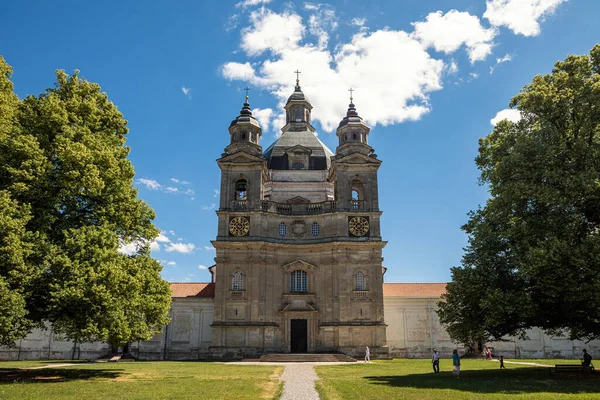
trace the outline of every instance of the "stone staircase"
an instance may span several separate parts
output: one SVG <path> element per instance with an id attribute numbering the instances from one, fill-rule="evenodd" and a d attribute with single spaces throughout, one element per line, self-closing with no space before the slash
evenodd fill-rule
<path id="1" fill-rule="evenodd" d="M 355 359 L 343 354 L 322 354 L 300 353 L 283 353 L 277 354 L 274 353 L 261 356 L 258 361 L 263 362 L 356 362 Z"/>

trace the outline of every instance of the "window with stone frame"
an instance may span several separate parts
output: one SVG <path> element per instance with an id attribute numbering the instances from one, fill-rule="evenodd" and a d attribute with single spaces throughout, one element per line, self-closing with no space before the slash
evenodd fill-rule
<path id="1" fill-rule="evenodd" d="M 363 272 L 360 271 L 355 274 L 354 279 L 354 290 L 357 291 L 366 291 L 367 289 L 365 276 Z"/>
<path id="2" fill-rule="evenodd" d="M 287 227 L 285 223 L 281 222 L 279 225 L 279 233 L 281 237 L 285 237 L 287 234 Z"/>
<path id="3" fill-rule="evenodd" d="M 318 223 L 316 222 L 315 221 L 312 225 L 312 236 L 317 237 L 319 235 L 320 231 L 320 227 Z"/>
<path id="4" fill-rule="evenodd" d="M 295 292 L 300 293 L 307 292 L 307 272 L 300 270 L 296 270 L 291 273 L 290 278 L 290 292 Z"/>
<path id="5" fill-rule="evenodd" d="M 235 291 L 239 291 L 244 290 L 243 287 L 243 274 L 241 271 L 237 271 L 233 273 L 232 282 L 232 290 Z"/>

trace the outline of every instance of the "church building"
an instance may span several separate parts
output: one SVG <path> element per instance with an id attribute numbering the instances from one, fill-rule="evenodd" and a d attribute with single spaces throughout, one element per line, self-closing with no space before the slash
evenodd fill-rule
<path id="1" fill-rule="evenodd" d="M 220 197 L 216 238 L 212 243 L 216 250 L 215 264 L 210 269 L 211 283 L 172 283 L 171 321 L 151 340 L 129 344 L 129 351 L 134 357 L 144 360 L 181 360 L 246 358 L 271 353 L 341 353 L 356 357 L 364 356 L 365 346 L 369 346 L 373 358 L 408 357 L 430 357 L 434 347 L 444 356 L 449 356 L 455 348 L 463 349 L 462 344 L 453 342 L 439 320 L 435 310 L 446 287 L 446 283 L 385 283 L 382 250 L 387 243 L 381 238 L 378 187 L 378 171 L 382 163 L 369 143 L 369 128 L 358 114 L 351 96 L 346 116 L 342 116 L 336 132 L 338 143 L 334 153 L 319 140 L 311 123 L 312 106 L 297 80 L 295 88 L 285 105 L 286 123 L 279 138 L 264 150 L 260 143 L 262 129 L 252 114 L 247 95 L 240 113 L 229 125 L 229 142 L 217 162 L 221 172 Z M 0 347 L 0 360 L 49 359 L 94 359 L 111 352 L 107 343 L 80 343 L 64 340 L 49 328 L 45 330 L 36 329 L 13 348 Z M 592 354 L 600 353 L 600 340 L 587 343 L 549 335 L 535 327 L 529 331 L 527 339 L 511 338 L 503 342 L 486 344 L 507 358 L 574 358 L 586 347 Z"/>
<path id="2" fill-rule="evenodd" d="M 382 250 L 386 243 L 381 239 L 377 175 L 381 162 L 368 142 L 369 130 L 351 102 L 337 129 L 338 145 L 334 155 L 317 137 L 311 122 L 312 105 L 297 81 L 295 89 L 285 104 L 286 123 L 279 138 L 264 151 L 260 144 L 262 130 L 252 114 L 247 96 L 240 114 L 229 126 L 230 142 L 217 162 L 221 170 L 220 203 L 217 239 L 212 243 L 216 250 L 215 266 L 210 269 L 215 277 L 215 292 L 211 350 L 216 353 L 242 352 L 248 354 L 295 352 L 340 352 L 357 356 L 368 345 L 374 355 L 387 355 L 382 286 Z"/>

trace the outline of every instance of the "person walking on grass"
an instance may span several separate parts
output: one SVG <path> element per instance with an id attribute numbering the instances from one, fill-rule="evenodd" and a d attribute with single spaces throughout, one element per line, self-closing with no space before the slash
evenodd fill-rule
<path id="1" fill-rule="evenodd" d="M 365 353 L 365 363 L 369 362 L 369 363 L 371 362 L 370 357 L 370 350 L 368 346 L 366 346 Z"/>
<path id="2" fill-rule="evenodd" d="M 439 367 L 439 358 L 440 356 L 437 350 L 438 349 L 433 349 L 432 362 L 433 369 L 434 373 L 438 373 L 440 372 Z"/>
<path id="3" fill-rule="evenodd" d="M 504 360 L 503 355 L 500 355 L 500 369 L 506 369 L 504 365 Z"/>
<path id="4" fill-rule="evenodd" d="M 453 350 L 452 359 L 454 368 L 453 373 L 453 375 L 457 378 L 459 378 L 460 368 L 460 357 L 458 354 L 457 348 Z"/>

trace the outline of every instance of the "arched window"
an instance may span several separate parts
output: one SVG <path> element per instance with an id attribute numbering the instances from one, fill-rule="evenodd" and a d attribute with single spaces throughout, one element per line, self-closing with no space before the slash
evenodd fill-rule
<path id="1" fill-rule="evenodd" d="M 242 131 L 241 136 L 241 140 L 246 140 L 246 131 Z"/>
<path id="2" fill-rule="evenodd" d="M 318 236 L 320 232 L 320 228 L 318 223 L 314 222 L 312 225 L 312 234 L 315 238 L 316 237 Z"/>
<path id="3" fill-rule="evenodd" d="M 287 227 L 285 223 L 281 222 L 279 225 L 279 233 L 281 237 L 285 237 L 287 233 Z"/>
<path id="4" fill-rule="evenodd" d="M 304 169 L 304 163 L 300 162 L 294 162 L 292 165 L 292 169 L 298 170 L 303 169 Z"/>
<path id="5" fill-rule="evenodd" d="M 295 270 L 297 271 L 292 272 L 290 276 L 290 292 L 307 292 L 307 276 L 306 272 L 299 270 Z"/>
<path id="6" fill-rule="evenodd" d="M 355 275 L 355 289 L 353 290 L 359 291 L 363 291 L 367 290 L 366 285 L 365 276 L 363 272 L 357 272 Z"/>
<path id="7" fill-rule="evenodd" d="M 354 179 L 351 183 L 351 190 L 352 198 L 350 201 L 351 209 L 357 210 L 362 209 L 366 206 L 365 203 L 365 189 L 363 184 L 359 179 Z"/>
<path id="8" fill-rule="evenodd" d="M 246 200 L 247 194 L 247 182 L 245 179 L 241 179 L 236 182 L 235 187 L 235 200 Z"/>
<path id="9" fill-rule="evenodd" d="M 243 290 L 243 276 L 242 272 L 238 271 L 237 271 L 233 273 L 232 284 L 232 290 L 236 291 L 240 291 Z"/>
<path id="10" fill-rule="evenodd" d="M 353 132 L 352 135 L 353 140 L 357 140 L 357 133 L 355 132 Z"/>
<path id="11" fill-rule="evenodd" d="M 295 112 L 295 121 L 297 122 L 301 122 L 302 120 L 302 109 L 298 108 L 297 108 Z"/>

